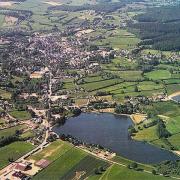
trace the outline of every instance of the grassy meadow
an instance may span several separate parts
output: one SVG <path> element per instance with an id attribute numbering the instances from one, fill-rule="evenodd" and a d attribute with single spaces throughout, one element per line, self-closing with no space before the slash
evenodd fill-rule
<path id="1" fill-rule="evenodd" d="M 19 158 L 25 154 L 30 151 L 35 147 L 29 143 L 25 142 L 15 142 L 0 148 L 0 168 L 1 170 L 4 166 L 8 165 L 9 161 L 9 158 L 13 159 L 14 160 L 15 160 Z"/>
<path id="2" fill-rule="evenodd" d="M 15 135 L 15 134 L 17 130 L 21 130 L 26 128 L 26 125 L 18 125 L 20 126 L 16 126 L 6 129 L 0 130 L 0 139 L 2 137 L 6 137 L 10 136 Z"/>
<path id="3" fill-rule="evenodd" d="M 10 114 L 10 115 L 16 119 L 21 120 L 27 120 L 31 119 L 31 114 L 29 112 L 25 111 L 14 110 L 8 113 Z"/>

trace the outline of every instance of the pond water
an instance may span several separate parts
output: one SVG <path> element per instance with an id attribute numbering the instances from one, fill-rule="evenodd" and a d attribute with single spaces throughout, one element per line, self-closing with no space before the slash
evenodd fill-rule
<path id="1" fill-rule="evenodd" d="M 69 134 L 85 142 L 90 143 L 98 144 L 111 150 L 124 157 L 138 162 L 145 163 L 158 163 L 165 160 L 174 160 L 179 158 L 172 153 L 168 151 L 163 150 L 152 145 L 146 143 L 133 140 L 129 137 L 128 132 L 128 127 L 133 124 L 130 118 L 126 116 L 122 116 L 106 113 L 99 114 L 95 113 L 83 113 L 77 117 L 73 117 L 67 120 L 63 126 L 58 126 L 53 128 L 53 131 L 59 134 Z"/>

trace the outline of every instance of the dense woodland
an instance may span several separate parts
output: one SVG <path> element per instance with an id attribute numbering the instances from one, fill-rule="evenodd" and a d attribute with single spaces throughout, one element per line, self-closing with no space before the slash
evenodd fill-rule
<path id="1" fill-rule="evenodd" d="M 135 16 L 135 19 L 139 22 L 137 23 L 130 23 L 129 26 L 134 29 L 142 41 L 138 45 L 143 45 L 151 47 L 154 49 L 166 51 L 168 50 L 172 50 L 176 51 L 180 50 L 180 10 L 179 12 L 180 7 L 178 6 L 171 6 L 173 7 L 167 6 L 169 7 L 164 7 L 148 9 L 146 13 L 144 14 L 139 15 Z"/>

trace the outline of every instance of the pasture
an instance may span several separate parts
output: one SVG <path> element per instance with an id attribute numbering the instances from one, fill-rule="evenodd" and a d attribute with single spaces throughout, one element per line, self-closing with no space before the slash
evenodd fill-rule
<path id="1" fill-rule="evenodd" d="M 175 134 L 169 138 L 168 139 L 168 140 L 173 146 L 179 150 L 180 150 L 180 132 L 176 134 Z"/>
<path id="2" fill-rule="evenodd" d="M 95 82 L 87 83 L 80 85 L 80 87 L 85 89 L 85 90 L 90 92 L 93 91 L 99 90 L 107 87 L 111 87 L 110 86 L 118 84 L 122 82 L 122 80 L 118 79 L 108 79 L 110 80 L 106 80 Z"/>
<path id="3" fill-rule="evenodd" d="M 9 158 L 13 160 L 15 160 L 19 158 L 23 155 L 30 151 L 35 147 L 29 143 L 25 142 L 21 142 L 23 141 L 19 142 L 15 142 L 0 148 L 0 168 L 1 170 L 4 166 L 8 165 L 9 161 Z"/>
<path id="4" fill-rule="evenodd" d="M 65 142 L 58 140 L 54 142 L 53 142 L 47 147 L 45 148 L 41 151 L 35 154 L 28 159 L 34 159 L 32 160 L 38 161 L 42 159 L 46 159 L 52 161 L 54 161 L 55 160 L 68 151 L 72 148 L 72 145 L 69 144 Z"/>
<path id="5" fill-rule="evenodd" d="M 129 70 L 125 71 L 113 71 L 105 70 L 105 72 L 107 72 L 111 73 L 115 75 L 119 75 L 118 76 L 126 81 L 126 80 L 130 80 L 133 81 L 143 79 L 142 75 L 142 71 L 136 71 L 134 70 L 130 71 L 132 70 L 127 71 Z"/>
<path id="6" fill-rule="evenodd" d="M 171 73 L 169 71 L 165 70 L 154 70 L 156 71 L 152 71 L 145 74 L 146 77 L 152 80 L 160 80 L 167 79 L 171 78 Z"/>
<path id="7" fill-rule="evenodd" d="M 53 179 L 60 179 L 67 173 L 77 164 L 86 156 L 88 155 L 82 151 L 75 148 L 73 148 L 63 154 L 46 168 L 41 171 L 35 176 L 33 178 L 34 180 L 38 179 L 36 180 L 42 179 L 46 180 Z"/>
<path id="8" fill-rule="evenodd" d="M 12 127 L 7 129 L 1 130 L 0 131 L 0 139 L 2 137 L 6 137 L 10 136 L 15 135 L 15 134 L 17 130 L 21 130 L 26 128 L 26 125 L 20 125 L 18 126 Z"/>
<path id="9" fill-rule="evenodd" d="M 124 179 L 129 180 L 136 180 L 134 179 L 142 180 L 146 179 L 147 180 L 163 180 L 168 178 L 166 178 L 161 176 L 157 176 L 143 172 L 140 172 L 128 169 L 127 167 L 124 167 L 116 165 L 112 165 L 101 177 L 100 179 L 105 180 L 109 179 L 110 180 Z"/>
<path id="10" fill-rule="evenodd" d="M 31 114 L 29 112 L 25 111 L 14 110 L 8 113 L 10 114 L 10 115 L 16 119 L 21 120 L 26 120 L 31 119 Z"/>
<path id="11" fill-rule="evenodd" d="M 134 35 L 130 33 L 125 30 L 121 30 L 123 29 L 119 30 L 115 30 L 110 33 L 112 34 L 106 34 L 106 38 L 100 41 L 96 41 L 96 44 L 102 46 L 110 46 L 114 48 L 115 49 L 132 49 L 139 41 L 139 39 Z"/>
<path id="12" fill-rule="evenodd" d="M 163 88 L 163 85 L 160 83 L 157 84 L 151 81 L 142 81 L 144 82 L 140 82 L 138 85 L 138 89 L 142 91 L 147 91 L 161 89 Z"/>
<path id="13" fill-rule="evenodd" d="M 84 158 L 68 172 L 61 178 L 64 179 L 69 179 L 78 178 L 78 176 L 82 179 L 89 178 L 87 177 L 95 175 L 95 171 L 96 169 L 101 167 L 105 168 L 105 169 L 109 167 L 109 163 L 106 162 L 102 160 L 97 159 L 94 157 L 89 155 Z M 79 172 L 79 175 L 78 174 Z"/>
<path id="14" fill-rule="evenodd" d="M 179 133 L 180 131 L 179 126 L 180 128 L 180 114 L 179 116 L 175 116 L 170 118 L 166 120 L 166 124 L 168 131 L 172 133 L 172 134 L 177 133 Z"/>
<path id="15" fill-rule="evenodd" d="M 157 132 L 157 126 L 153 126 L 151 127 L 142 129 L 144 130 L 139 130 L 138 133 L 137 132 L 133 138 L 136 140 L 145 141 L 151 141 L 157 139 L 158 139 Z"/>

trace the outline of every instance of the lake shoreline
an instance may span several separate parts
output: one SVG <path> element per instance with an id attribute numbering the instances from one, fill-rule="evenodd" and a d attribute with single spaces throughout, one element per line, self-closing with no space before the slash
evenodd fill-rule
<path id="1" fill-rule="evenodd" d="M 133 122 L 130 117 L 130 115 L 124 114 L 107 113 L 97 112 L 86 112 L 81 114 L 78 116 L 69 118 L 64 126 L 57 126 L 52 129 L 57 135 L 64 134 L 69 134 L 87 143 L 100 144 L 102 147 L 107 148 L 118 155 L 131 160 L 147 164 L 158 163 L 167 159 L 169 160 L 178 159 L 178 157 L 171 151 L 164 149 L 158 147 L 150 143 L 141 141 L 137 141 L 132 138 L 128 137 L 128 128 Z M 141 157 L 142 153 L 149 157 L 147 160 Z M 154 154 L 152 158 L 149 154 Z M 120 118 L 120 120 L 116 121 Z"/>
<path id="2" fill-rule="evenodd" d="M 177 103 L 180 103 L 180 100 L 176 100 L 177 96 L 178 97 L 180 97 L 180 91 L 176 92 L 168 96 L 169 99 Z M 180 98 L 179 98 L 179 99 L 180 99 Z"/>
<path id="3" fill-rule="evenodd" d="M 130 118 L 134 124 L 134 125 L 137 124 L 138 124 L 146 120 L 147 115 L 145 114 L 138 113 L 134 114 L 122 114 L 124 113 L 119 114 L 114 112 L 114 108 L 109 108 L 105 109 L 95 110 L 89 111 L 85 111 L 85 113 L 89 113 L 87 112 L 94 113 L 108 113 L 121 116 L 126 116 Z M 142 116 L 138 118 L 138 117 L 136 118 L 137 114 L 138 116 Z"/>

